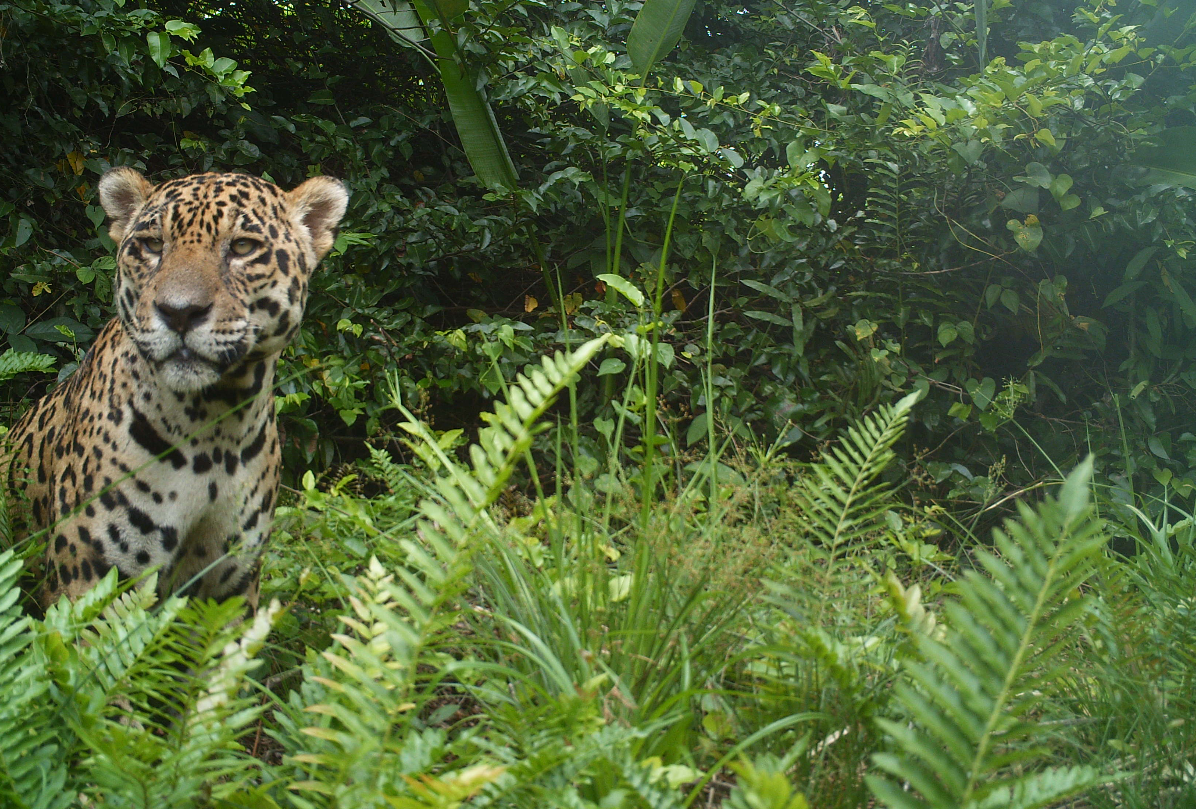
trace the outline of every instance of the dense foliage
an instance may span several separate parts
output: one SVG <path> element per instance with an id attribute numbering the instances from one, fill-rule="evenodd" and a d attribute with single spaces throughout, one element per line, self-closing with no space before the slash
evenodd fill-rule
<path id="1" fill-rule="evenodd" d="M 57 354 L 64 372 L 104 318 L 112 260 L 103 256 L 93 181 L 107 164 L 133 163 L 161 176 L 216 167 L 260 172 L 289 185 L 318 170 L 347 178 L 355 196 L 339 259 L 323 273 L 283 390 L 292 466 L 324 465 L 360 456 L 360 438 L 388 435 L 380 381 L 387 368 L 400 368 L 408 399 L 443 428 L 471 424 L 477 408 L 530 355 L 566 339 L 632 327 L 642 314 L 596 276 L 613 272 L 650 291 L 663 284 L 662 381 L 667 422 L 681 448 L 704 437 L 705 414 L 739 437 L 782 435 L 809 450 L 849 417 L 912 386 L 931 389 L 916 435 L 920 465 L 946 498 L 984 508 L 1093 450 L 1127 502 L 1137 493 L 1190 495 L 1195 442 L 1185 426 L 1196 378 L 1186 349 L 1196 320 L 1187 255 L 1193 241 L 1188 174 L 1151 174 L 1134 160 L 1167 129 L 1176 155 L 1192 144 L 1191 39 L 1181 7 L 991 3 L 982 70 L 971 6 L 700 3 L 678 51 L 639 78 L 623 45 L 639 4 L 478 3 L 447 23 L 487 95 L 519 176 L 516 192 L 487 193 L 464 160 L 434 65 L 354 9 L 256 3 L 174 2 L 133 10 L 115 2 L 37 3 L 7 2 L 3 186 L 5 285 L 1 324 L 13 348 Z M 609 419 L 618 364 L 610 364 L 603 385 L 584 390 L 586 412 Z M 707 310 L 713 310 L 715 394 L 707 403 L 700 380 Z M 582 442 L 587 464 L 603 462 L 601 448 Z M 675 212 L 667 260 L 660 262 L 665 226 Z"/>
<path id="2" fill-rule="evenodd" d="M 117 805 L 140 778 L 147 805 L 332 805 L 536 805 L 800 807 L 802 791 L 826 805 L 1039 806 L 1085 790 L 1091 805 L 1184 805 L 1190 798 L 1192 640 L 1190 507 L 1196 490 L 1196 269 L 1196 7 L 1188 0 L 1052 0 L 1038 3 L 656 2 L 691 13 L 677 48 L 656 53 L 632 28 L 646 3 L 498 0 L 289 4 L 252 0 L 0 0 L 0 333 L 0 381 L 10 414 L 70 372 L 109 312 L 113 264 L 94 185 L 107 166 L 133 164 L 157 179 L 210 168 L 253 171 L 288 187 L 317 172 L 344 177 L 354 197 L 334 252 L 316 279 L 302 334 L 286 355 L 278 394 L 292 504 L 266 573 L 268 590 L 286 602 L 257 709 L 239 691 L 265 626 L 224 627 L 228 613 L 101 587 L 94 598 L 32 621 L 5 603 L 0 682 L 30 684 L 0 710 L 0 753 L 14 774 L 0 788 L 28 805 L 67 805 L 82 790 Z M 582 344 L 576 383 L 539 438 L 518 407 L 479 426 L 479 413 L 508 397 L 525 362 Z M 166 694 L 181 669 L 225 673 L 216 690 Z M 1062 482 L 1070 482 L 988 540 L 1019 498 Z M 55 730 L 3 745 L 35 703 Z M 467 472 L 459 448 L 477 435 L 483 449 Z M 157 730 L 134 748 L 129 721 Z M 477 138 L 503 147 L 480 163 Z"/>

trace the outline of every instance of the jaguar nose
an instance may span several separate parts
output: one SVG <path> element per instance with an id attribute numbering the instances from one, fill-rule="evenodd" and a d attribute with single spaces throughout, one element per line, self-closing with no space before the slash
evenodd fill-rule
<path id="1" fill-rule="evenodd" d="M 185 334 L 202 323 L 212 310 L 212 303 L 202 304 L 190 302 L 174 302 L 166 300 L 157 300 L 154 305 L 157 314 L 168 328 L 180 334 Z"/>

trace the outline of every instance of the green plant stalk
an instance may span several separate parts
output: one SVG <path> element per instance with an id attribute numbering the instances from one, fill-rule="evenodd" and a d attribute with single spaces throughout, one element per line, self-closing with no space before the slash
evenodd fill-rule
<path id="1" fill-rule="evenodd" d="M 634 387 L 633 382 L 639 372 L 639 360 L 632 358 L 632 364 L 627 374 L 628 382 L 623 391 L 622 407 L 618 412 L 618 416 L 608 458 L 608 470 L 612 478 L 620 467 L 617 447 L 621 447 L 626 425 L 626 415 L 630 406 L 631 396 Z M 613 492 L 609 487 L 605 497 L 602 525 L 604 532 L 609 530 L 613 507 Z"/>
<path id="2" fill-rule="evenodd" d="M 568 335 L 569 328 L 563 305 L 563 296 L 558 288 L 555 280 L 546 263 L 546 256 L 541 243 L 534 230 L 533 224 L 529 221 L 526 231 L 528 240 L 532 247 L 535 254 L 550 301 L 553 306 L 557 307 L 561 314 L 563 331 Z M 566 348 L 569 348 L 569 343 L 566 339 Z"/>
<path id="3" fill-rule="evenodd" d="M 653 303 L 653 316 L 651 347 L 645 364 L 646 382 L 645 390 L 644 457 L 641 515 L 641 524 L 646 528 L 654 497 L 655 487 L 654 472 L 655 446 L 656 394 L 658 378 L 657 356 L 661 327 L 662 300 L 664 285 L 664 277 L 675 218 L 686 177 L 683 175 L 678 183 L 664 235 Z"/>
<path id="4" fill-rule="evenodd" d="M 717 272 L 718 251 L 712 252 L 712 261 L 708 299 L 706 333 L 706 369 L 704 382 L 706 405 L 706 417 L 708 455 L 710 466 L 710 496 L 711 524 L 718 523 L 718 516 L 714 511 L 718 503 L 718 480 L 717 472 L 719 455 L 715 446 L 714 421 L 713 354 L 713 327 L 715 288 Z"/>
<path id="5" fill-rule="evenodd" d="M 616 232 L 612 251 L 610 235 L 610 216 L 604 213 L 607 248 L 607 271 L 616 275 L 620 274 L 622 247 L 625 226 L 626 212 L 629 195 L 631 176 L 631 164 L 628 160 L 625 170 L 618 213 L 616 220 Z M 601 400 L 603 404 L 609 403 L 614 397 L 614 375 L 608 375 L 602 379 Z M 617 291 L 607 288 L 605 295 L 605 303 L 612 307 L 617 301 Z M 635 378 L 629 375 L 629 379 Z"/>
<path id="6" fill-rule="evenodd" d="M 580 480 L 582 476 L 576 465 L 580 454 L 579 404 L 578 405 L 576 380 L 572 380 L 567 386 L 569 401 L 569 420 L 570 432 L 569 441 L 571 456 L 574 461 L 574 480 Z M 573 334 L 568 324 L 568 318 L 563 306 L 564 288 L 560 278 L 559 267 L 556 268 L 556 285 L 557 297 L 559 301 L 558 310 L 563 332 L 566 351 L 571 353 Z M 558 463 L 555 471 L 557 480 L 555 491 L 560 492 L 564 490 L 564 483 L 562 479 L 562 464 Z"/>

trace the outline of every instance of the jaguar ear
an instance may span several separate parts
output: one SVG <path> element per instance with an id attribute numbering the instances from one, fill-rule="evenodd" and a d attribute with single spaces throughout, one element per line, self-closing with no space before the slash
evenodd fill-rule
<path id="1" fill-rule="evenodd" d="M 337 233 L 337 227 L 347 208 L 348 194 L 343 184 L 334 178 L 318 176 L 306 181 L 286 195 L 293 218 L 304 226 L 310 235 L 317 260 L 322 259 L 332 247 Z"/>
<path id="2" fill-rule="evenodd" d="M 155 187 L 139 172 L 129 167 L 117 167 L 109 170 L 102 176 L 98 186 L 100 203 L 110 219 L 109 234 L 113 241 L 119 244 L 127 232 L 134 213 L 146 200 Z"/>

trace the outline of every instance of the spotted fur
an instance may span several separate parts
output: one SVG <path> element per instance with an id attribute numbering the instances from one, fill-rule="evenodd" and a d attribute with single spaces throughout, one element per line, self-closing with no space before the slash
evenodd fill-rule
<path id="1" fill-rule="evenodd" d="M 311 273 L 331 247 L 348 199 L 339 181 L 317 176 L 288 193 L 254 176 L 219 173 L 195 175 L 153 186 L 137 171 L 117 167 L 102 177 L 98 190 L 119 254 L 113 294 L 116 312 L 72 376 L 33 406 L 10 431 L 4 464 L 11 513 L 19 515 L 18 535 L 43 535 L 47 544 L 43 605 L 63 594 L 78 597 L 114 566 L 127 578 L 158 567 L 160 593 L 181 591 L 218 599 L 240 594 L 256 604 L 257 563 L 270 530 L 280 477 L 280 455 L 272 391 L 278 357 L 295 333 L 304 310 Z"/>

